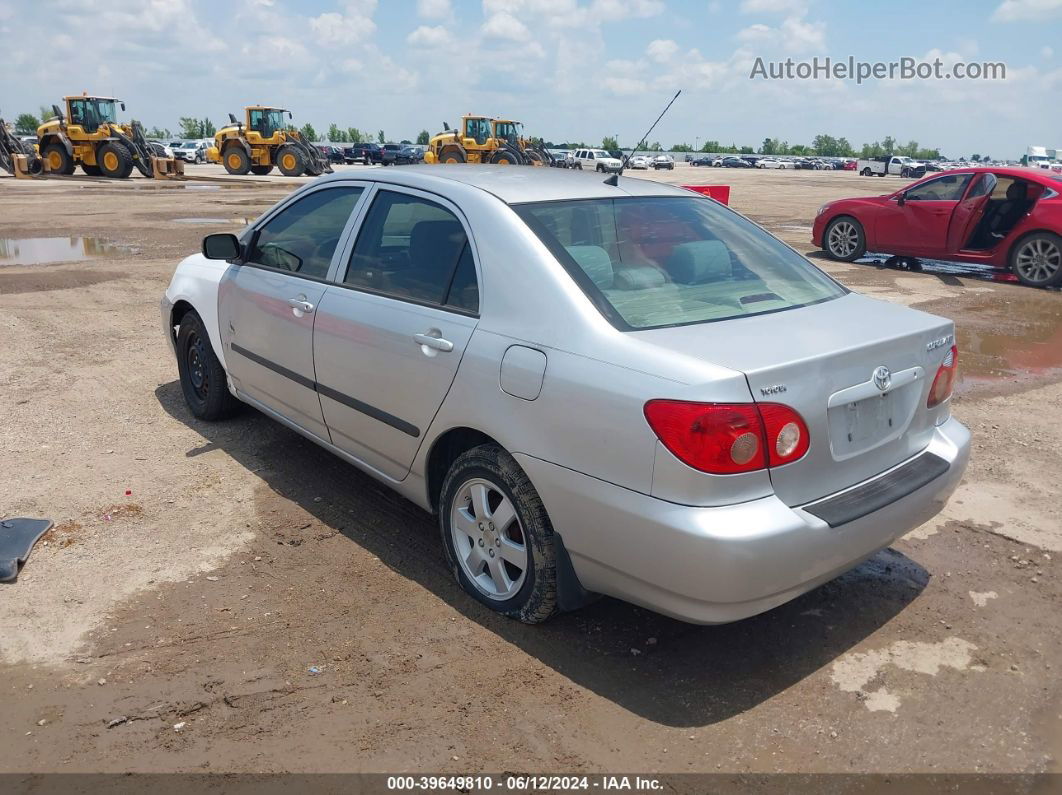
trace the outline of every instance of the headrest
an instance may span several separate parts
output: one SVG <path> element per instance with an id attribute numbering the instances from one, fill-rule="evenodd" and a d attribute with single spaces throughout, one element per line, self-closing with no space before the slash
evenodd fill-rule
<path id="1" fill-rule="evenodd" d="M 697 284 L 729 279 L 732 275 L 732 265 L 728 248 L 720 241 L 716 240 L 706 240 L 686 243 L 675 246 L 671 256 L 667 259 L 666 266 L 674 281 L 687 284 Z"/>
<path id="2" fill-rule="evenodd" d="M 578 265 L 591 279 L 599 289 L 607 289 L 613 287 L 613 270 L 611 258 L 602 247 L 591 245 L 574 245 L 565 247 L 567 252 Z"/>
<path id="3" fill-rule="evenodd" d="M 1007 188 L 1006 197 L 1011 200 L 1017 200 L 1026 198 L 1027 194 L 1027 187 L 1026 183 L 1020 180 L 1016 180 Z"/>
<path id="4" fill-rule="evenodd" d="M 638 290 L 662 286 L 666 281 L 664 274 L 656 267 L 638 267 L 624 268 L 614 273 L 613 288 L 628 290 Z"/>

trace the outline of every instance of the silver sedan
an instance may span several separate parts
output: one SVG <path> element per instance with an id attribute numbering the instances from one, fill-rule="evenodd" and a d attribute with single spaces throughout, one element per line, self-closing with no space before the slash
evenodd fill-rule
<path id="1" fill-rule="evenodd" d="M 950 320 L 851 293 L 760 227 L 716 201 L 663 183 L 559 169 L 435 165 L 322 177 L 288 196 L 237 237 L 215 234 L 179 265 L 162 302 L 162 323 L 175 355 L 188 408 L 198 419 L 221 420 L 244 402 L 304 435 L 438 516 L 443 550 L 458 581 L 473 598 L 504 615 L 534 623 L 605 593 L 693 623 L 729 622 L 771 609 L 851 568 L 937 513 L 963 474 L 971 441 L 967 430 L 949 414 L 958 353 Z"/>

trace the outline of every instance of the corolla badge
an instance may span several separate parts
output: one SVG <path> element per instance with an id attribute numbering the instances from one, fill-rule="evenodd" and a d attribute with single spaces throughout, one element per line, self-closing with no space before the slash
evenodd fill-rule
<path id="1" fill-rule="evenodd" d="M 892 375 L 890 369 L 884 366 L 878 366 L 873 373 L 873 382 L 880 392 L 885 392 L 891 384 Z"/>

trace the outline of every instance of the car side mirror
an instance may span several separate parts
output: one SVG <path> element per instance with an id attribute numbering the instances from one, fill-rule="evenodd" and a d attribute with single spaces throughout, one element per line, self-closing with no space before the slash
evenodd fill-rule
<path id="1" fill-rule="evenodd" d="M 901 206 L 905 205 L 907 200 L 906 197 L 906 192 L 900 193 L 897 197 L 897 206 Z"/>
<path id="2" fill-rule="evenodd" d="M 205 236 L 202 243 L 202 253 L 207 259 L 216 260 L 234 260 L 240 255 L 240 244 L 235 235 L 227 233 L 218 233 Z"/>

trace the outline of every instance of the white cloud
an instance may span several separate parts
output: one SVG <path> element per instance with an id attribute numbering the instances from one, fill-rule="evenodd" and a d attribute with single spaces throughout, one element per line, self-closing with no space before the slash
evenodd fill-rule
<path id="1" fill-rule="evenodd" d="M 417 5 L 417 12 L 420 17 L 427 19 L 444 19 L 448 17 L 452 14 L 452 6 L 450 0 L 418 0 Z"/>
<path id="2" fill-rule="evenodd" d="M 767 52 L 762 53 L 766 58 L 772 50 L 780 50 L 789 53 L 824 52 L 825 46 L 826 22 L 810 22 L 800 17 L 787 17 L 778 28 L 759 23 L 743 28 L 736 36 L 737 40 L 744 44 L 756 45 Z"/>
<path id="3" fill-rule="evenodd" d="M 510 13 L 500 12 L 494 14 L 483 24 L 481 31 L 485 37 L 518 42 L 528 41 L 532 35 L 526 25 Z"/>
<path id="4" fill-rule="evenodd" d="M 647 56 L 658 63 L 665 63 L 671 59 L 679 49 L 678 44 L 672 40 L 657 39 L 653 41 L 647 46 L 646 51 Z"/>
<path id="5" fill-rule="evenodd" d="M 429 26 L 421 25 L 408 35 L 406 41 L 412 46 L 427 49 L 434 49 L 447 47 L 454 43 L 454 37 L 444 26 Z"/>
<path id="6" fill-rule="evenodd" d="M 643 80 L 633 78 L 617 77 L 606 77 L 602 82 L 605 89 L 609 92 L 617 96 L 630 96 L 644 93 L 648 87 L 647 83 Z"/>
<path id="7" fill-rule="evenodd" d="M 320 43 L 326 47 L 348 46 L 363 41 L 371 36 L 375 31 L 376 26 L 372 19 L 361 15 L 347 16 L 334 12 L 327 12 L 309 20 L 310 27 Z"/>
<path id="8" fill-rule="evenodd" d="M 1045 60 L 1050 60 L 1054 54 L 1054 49 L 1050 46 L 1046 45 L 1041 48 L 1041 57 Z"/>
<path id="9" fill-rule="evenodd" d="M 807 0 L 741 0 L 739 8 L 742 13 L 753 14 L 779 14 L 802 15 L 807 11 Z"/>
<path id="10" fill-rule="evenodd" d="M 1007 22 L 1026 21 L 1042 21 L 1062 17 L 1062 0 L 1004 0 L 996 9 L 991 17 L 993 21 Z"/>

